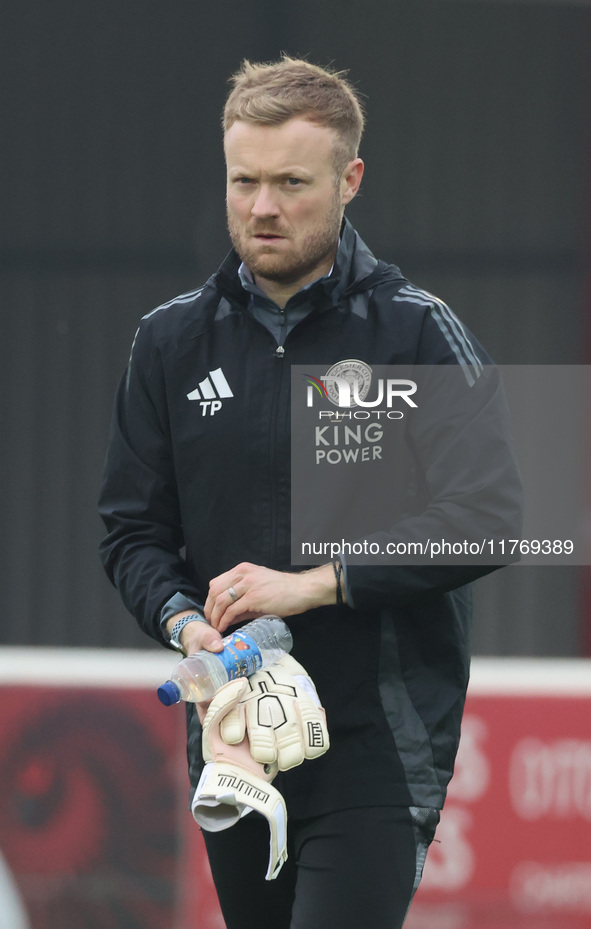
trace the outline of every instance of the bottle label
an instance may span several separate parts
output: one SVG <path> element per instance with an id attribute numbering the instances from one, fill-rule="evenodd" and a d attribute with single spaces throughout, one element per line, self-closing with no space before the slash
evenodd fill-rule
<path id="1" fill-rule="evenodd" d="M 221 660 L 225 667 L 228 675 L 228 680 L 233 680 L 240 677 L 250 676 L 262 667 L 262 658 L 260 650 L 255 641 L 247 634 L 239 630 L 224 640 L 224 651 L 215 655 Z"/>

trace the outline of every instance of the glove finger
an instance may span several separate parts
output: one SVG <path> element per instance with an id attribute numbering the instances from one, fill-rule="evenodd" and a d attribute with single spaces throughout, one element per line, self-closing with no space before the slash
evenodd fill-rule
<path id="1" fill-rule="evenodd" d="M 302 744 L 305 759 L 314 759 L 325 753 L 330 746 L 330 741 L 326 721 L 325 709 L 316 706 L 313 700 L 302 696 L 298 702 L 296 710 L 300 718 L 300 728 L 302 735 Z"/>
<path id="2" fill-rule="evenodd" d="M 290 732 L 283 733 L 277 744 L 277 762 L 279 770 L 286 771 L 303 763 L 305 759 L 305 754 L 299 727 L 293 727 Z"/>
<path id="3" fill-rule="evenodd" d="M 244 704 L 238 704 L 231 708 L 220 721 L 220 734 L 223 741 L 229 745 L 236 745 L 242 742 L 246 733 L 246 726 Z"/>
<path id="4" fill-rule="evenodd" d="M 238 703 L 248 687 L 248 683 L 246 679 L 242 678 L 229 682 L 218 690 L 209 706 L 202 725 L 205 737 L 214 726 L 218 725 L 221 718 L 234 706 Z"/>
<path id="5" fill-rule="evenodd" d="M 276 729 L 286 724 L 286 719 L 284 707 L 277 695 L 268 693 L 258 699 L 246 703 L 246 723 L 252 758 L 262 764 L 270 764 L 277 761 Z"/>
<path id="6" fill-rule="evenodd" d="M 303 741 L 302 722 L 295 701 L 284 699 L 281 704 L 283 715 L 283 722 L 275 727 L 274 734 L 277 756 L 277 762 L 280 770 L 287 770 L 299 765 L 304 761 L 305 755 Z"/>

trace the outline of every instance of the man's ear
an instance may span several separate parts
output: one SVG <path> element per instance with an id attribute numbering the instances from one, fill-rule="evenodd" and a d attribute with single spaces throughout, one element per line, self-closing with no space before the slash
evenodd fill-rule
<path id="1" fill-rule="evenodd" d="M 364 170 L 364 163 L 359 157 L 349 162 L 345 168 L 341 177 L 341 201 L 343 206 L 349 203 L 358 192 L 361 182 Z"/>

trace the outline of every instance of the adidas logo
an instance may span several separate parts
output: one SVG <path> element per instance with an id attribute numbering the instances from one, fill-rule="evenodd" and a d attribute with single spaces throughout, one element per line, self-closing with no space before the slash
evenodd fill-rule
<path id="1" fill-rule="evenodd" d="M 198 401 L 202 409 L 202 415 L 214 415 L 222 406 L 222 400 L 233 397 L 234 395 L 221 368 L 211 371 L 206 378 L 198 384 L 197 388 L 187 394 L 187 398 L 191 401 Z"/>

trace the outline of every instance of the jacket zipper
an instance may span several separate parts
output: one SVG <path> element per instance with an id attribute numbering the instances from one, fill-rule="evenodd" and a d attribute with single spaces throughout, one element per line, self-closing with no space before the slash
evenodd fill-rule
<path id="1" fill-rule="evenodd" d="M 277 448 L 278 420 L 281 408 L 281 393 L 286 370 L 283 364 L 276 365 L 274 377 L 274 386 L 271 413 L 271 426 L 269 442 L 269 456 L 271 499 L 271 558 L 277 559 L 278 534 L 280 489 L 278 485 L 277 462 Z M 278 361 L 282 361 L 285 355 L 285 349 L 283 345 L 278 345 L 273 355 Z"/>
<path id="2" fill-rule="evenodd" d="M 275 354 L 279 357 L 283 357 L 285 352 L 284 346 L 287 335 L 287 312 L 284 307 L 281 311 L 281 326 L 279 340 L 279 344 L 276 350 Z"/>

